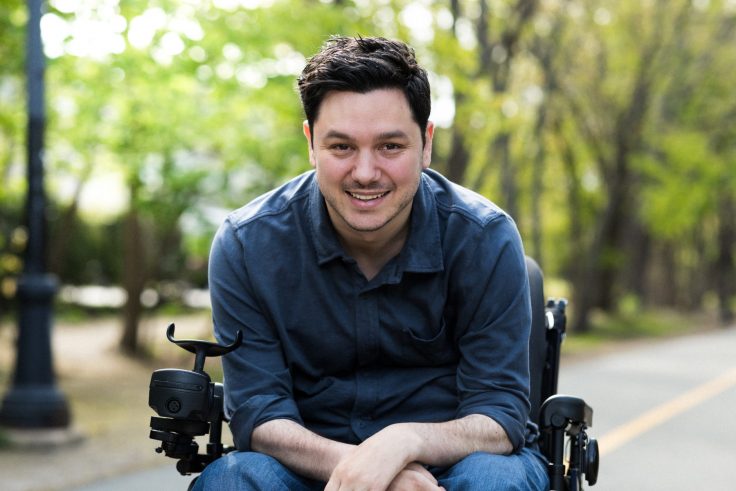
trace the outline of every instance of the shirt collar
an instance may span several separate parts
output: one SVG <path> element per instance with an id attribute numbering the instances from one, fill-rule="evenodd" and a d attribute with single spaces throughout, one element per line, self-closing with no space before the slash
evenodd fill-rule
<path id="1" fill-rule="evenodd" d="M 312 170 L 310 193 L 309 191 L 308 210 L 312 238 L 317 254 L 318 264 L 322 265 L 334 259 L 347 257 L 342 247 L 329 217 L 324 200 L 318 185 L 316 178 L 316 173 Z"/>
<path id="2" fill-rule="evenodd" d="M 418 190 L 413 201 L 409 235 L 397 261 L 399 271 L 427 273 L 440 271 L 444 269 L 439 226 L 439 220 L 435 198 L 430 188 L 427 177 L 423 172 Z M 329 217 L 324 200 L 318 186 L 315 173 L 313 173 L 308 206 L 311 232 L 317 255 L 318 264 L 322 265 L 336 258 L 348 258 L 339 240 Z"/>
<path id="3" fill-rule="evenodd" d="M 430 188 L 428 177 L 422 173 L 419 187 L 413 202 L 409 235 L 400 255 L 399 262 L 404 271 L 415 272 L 437 272 L 444 270 L 442 248 L 440 234 L 439 219 L 435 197 Z"/>

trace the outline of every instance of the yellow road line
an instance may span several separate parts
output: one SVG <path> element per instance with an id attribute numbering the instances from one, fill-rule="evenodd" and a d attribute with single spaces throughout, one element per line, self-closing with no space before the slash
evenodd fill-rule
<path id="1" fill-rule="evenodd" d="M 611 430 L 598 439 L 600 454 L 604 455 L 613 451 L 644 433 L 686 411 L 710 399 L 736 385 L 736 367 L 728 372 L 648 411 L 636 418 Z"/>

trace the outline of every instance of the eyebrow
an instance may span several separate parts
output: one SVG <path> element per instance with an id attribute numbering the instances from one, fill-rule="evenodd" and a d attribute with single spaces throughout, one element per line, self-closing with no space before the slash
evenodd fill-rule
<path id="1" fill-rule="evenodd" d="M 378 139 L 381 140 L 385 140 L 399 138 L 408 138 L 408 135 L 404 132 L 400 130 L 395 130 L 393 131 L 385 132 L 378 135 Z"/>
<path id="2" fill-rule="evenodd" d="M 348 134 L 335 130 L 331 130 L 329 131 L 328 131 L 324 138 L 327 139 L 331 138 L 338 139 L 348 140 L 352 140 L 352 139 Z"/>
<path id="3" fill-rule="evenodd" d="M 394 130 L 381 133 L 377 136 L 376 140 L 385 140 L 397 138 L 408 138 L 408 135 L 404 131 L 398 130 Z M 329 130 L 325 136 L 325 139 L 333 138 L 338 139 L 349 140 L 349 141 L 354 139 L 351 136 L 345 133 L 335 130 Z"/>

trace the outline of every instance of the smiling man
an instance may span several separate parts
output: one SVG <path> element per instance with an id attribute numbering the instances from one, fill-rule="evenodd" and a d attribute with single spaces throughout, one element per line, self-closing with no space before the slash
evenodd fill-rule
<path id="1" fill-rule="evenodd" d="M 318 120 L 314 122 L 314 136 L 309 122 L 304 122 L 304 132 L 310 144 L 309 152 L 310 160 L 316 171 L 316 179 L 325 201 L 329 217 L 346 251 L 351 254 L 368 280 L 372 279 L 389 259 L 398 255 L 406 240 L 412 204 L 420 182 L 422 170 L 429 167 L 433 129 L 432 124 L 427 122 L 424 140 L 403 92 L 397 88 L 375 89 L 366 93 L 330 92 L 322 101 Z"/>
<path id="2" fill-rule="evenodd" d="M 435 127 L 429 122 L 430 92 L 427 76 L 406 44 L 379 38 L 333 38 L 309 61 L 298 82 L 305 115 L 304 132 L 313 169 L 230 214 L 214 239 L 210 260 L 210 284 L 216 337 L 222 342 L 231 342 L 239 329 L 244 332 L 244 345 L 223 359 L 226 405 L 237 450 L 207 466 L 194 489 L 321 490 L 540 490 L 548 488 L 544 459 L 536 449 L 534 428 L 528 424 L 528 377 L 529 295 L 521 240 L 511 218 L 488 200 L 449 181 L 429 168 Z"/>

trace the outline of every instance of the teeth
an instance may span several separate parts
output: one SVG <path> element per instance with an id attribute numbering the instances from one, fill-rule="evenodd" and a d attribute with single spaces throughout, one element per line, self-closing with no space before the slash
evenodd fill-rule
<path id="1" fill-rule="evenodd" d="M 357 199 L 364 201 L 367 201 L 379 198 L 385 195 L 387 193 L 383 193 L 371 195 L 359 195 L 349 192 L 350 196 Z"/>

